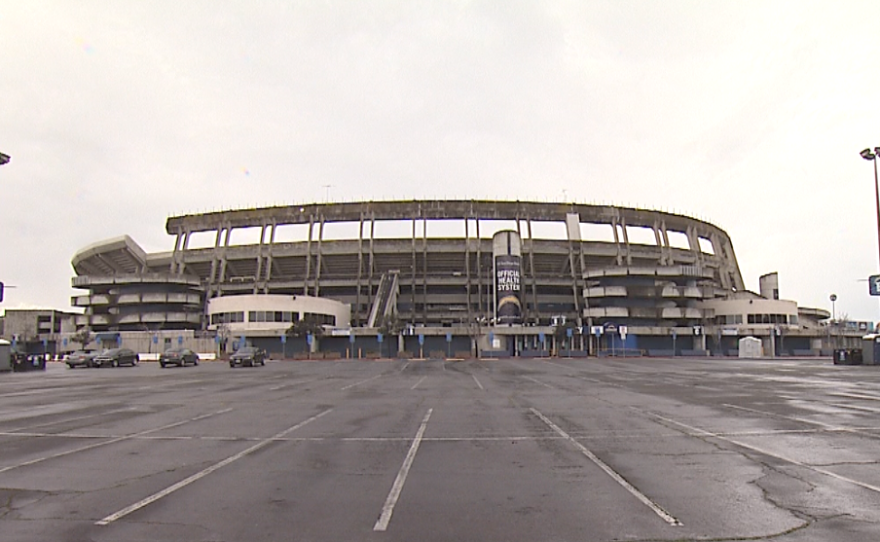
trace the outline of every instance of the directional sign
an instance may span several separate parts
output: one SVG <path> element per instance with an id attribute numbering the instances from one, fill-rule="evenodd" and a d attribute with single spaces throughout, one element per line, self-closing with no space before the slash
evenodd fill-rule
<path id="1" fill-rule="evenodd" d="M 425 340 L 425 336 L 423 334 L 419 334 L 418 336 L 418 340 L 420 345 L 424 345 Z"/>
<path id="2" fill-rule="evenodd" d="M 592 326 L 591 330 L 591 334 L 597 336 L 601 336 L 604 332 L 604 328 L 601 326 Z"/>
<path id="3" fill-rule="evenodd" d="M 868 280 L 869 288 L 869 292 L 871 296 L 880 296 L 880 275 L 871 275 Z"/>
<path id="4" fill-rule="evenodd" d="M 356 338 L 354 334 L 350 334 L 352 335 L 349 335 L 349 342 L 352 344 L 354 344 L 356 340 Z"/>
<path id="5" fill-rule="evenodd" d="M 179 335 L 178 337 L 178 341 L 177 341 L 179 345 L 182 345 L 183 341 L 183 337 Z"/>
<path id="6" fill-rule="evenodd" d="M 451 343 L 452 341 L 452 334 L 450 333 L 446 333 L 446 342 Z"/>
<path id="7" fill-rule="evenodd" d="M 384 339 L 383 335 L 382 333 L 378 333 L 377 336 L 377 341 L 380 343 L 382 343 Z"/>
<path id="8" fill-rule="evenodd" d="M 287 342 L 287 336 L 285 335 L 281 335 L 281 343 L 284 344 Z"/>
<path id="9" fill-rule="evenodd" d="M 573 329 L 571 328 L 567 328 L 566 330 L 566 334 L 568 338 L 571 338 L 573 335 Z"/>

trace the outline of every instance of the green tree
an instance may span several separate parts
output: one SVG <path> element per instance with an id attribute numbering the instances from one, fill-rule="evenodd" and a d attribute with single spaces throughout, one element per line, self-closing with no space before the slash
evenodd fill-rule
<path id="1" fill-rule="evenodd" d="M 322 337 L 324 333 L 324 329 L 322 324 L 317 319 L 314 315 L 308 314 L 301 319 L 293 323 L 286 331 L 286 335 L 296 337 L 304 337 L 310 334 L 317 339 Z"/>
<path id="2" fill-rule="evenodd" d="M 85 349 L 88 344 L 93 340 L 93 336 L 88 328 L 82 328 L 82 329 L 73 334 L 70 338 L 72 342 L 80 344 L 80 348 L 81 350 Z"/>

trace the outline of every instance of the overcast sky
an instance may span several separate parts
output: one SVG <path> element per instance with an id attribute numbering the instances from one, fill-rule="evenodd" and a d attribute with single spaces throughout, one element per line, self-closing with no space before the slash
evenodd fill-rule
<path id="1" fill-rule="evenodd" d="M 759 274 L 778 270 L 782 297 L 806 306 L 831 309 L 829 294 L 837 293 L 836 311 L 857 319 L 880 320 L 879 300 L 869 297 L 865 278 L 880 269 L 872 165 L 858 156 L 862 148 L 880 146 L 880 1 L 574 1 L 570 2 L 466 1 L 98 1 L 0 0 L 0 151 L 13 157 L 0 171 L 0 280 L 12 285 L 1 308 L 41 306 L 70 310 L 72 254 L 90 243 L 128 233 L 148 251 L 172 250 L 174 240 L 163 231 L 167 216 L 220 209 L 332 200 L 443 198 L 537 199 L 620 204 L 681 212 L 710 221 L 729 232 L 748 288 L 757 291 Z"/>

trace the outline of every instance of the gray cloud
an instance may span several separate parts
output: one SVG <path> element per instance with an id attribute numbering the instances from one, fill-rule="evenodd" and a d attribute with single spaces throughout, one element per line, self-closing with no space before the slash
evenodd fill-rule
<path id="1" fill-rule="evenodd" d="M 311 200 L 413 197 L 492 197 L 609 202 L 675 210 L 705 218 L 730 231 L 747 283 L 755 289 L 759 273 L 780 270 L 783 295 L 809 306 L 828 306 L 828 293 L 839 294 L 838 308 L 862 319 L 878 319 L 878 306 L 859 281 L 879 269 L 871 165 L 857 157 L 859 149 L 880 144 L 876 91 L 880 78 L 870 63 L 880 52 L 876 29 L 880 7 L 873 2 L 800 2 L 794 10 L 788 2 L 449 2 L 109 2 L 0 2 L 0 50 L 5 51 L 0 83 L 0 149 L 14 157 L 0 172 L 5 208 L 0 217 L 0 280 L 19 286 L 3 305 L 31 304 L 67 308 L 73 252 L 96 240 L 128 233 L 150 251 L 172 248 L 163 223 L 168 214 Z"/>

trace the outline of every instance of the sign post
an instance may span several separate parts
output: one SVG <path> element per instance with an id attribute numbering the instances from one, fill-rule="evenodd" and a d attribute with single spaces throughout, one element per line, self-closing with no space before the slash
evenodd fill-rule
<path id="1" fill-rule="evenodd" d="M 869 290 L 869 294 L 872 296 L 880 296 L 880 275 L 873 275 L 868 278 Z"/>

